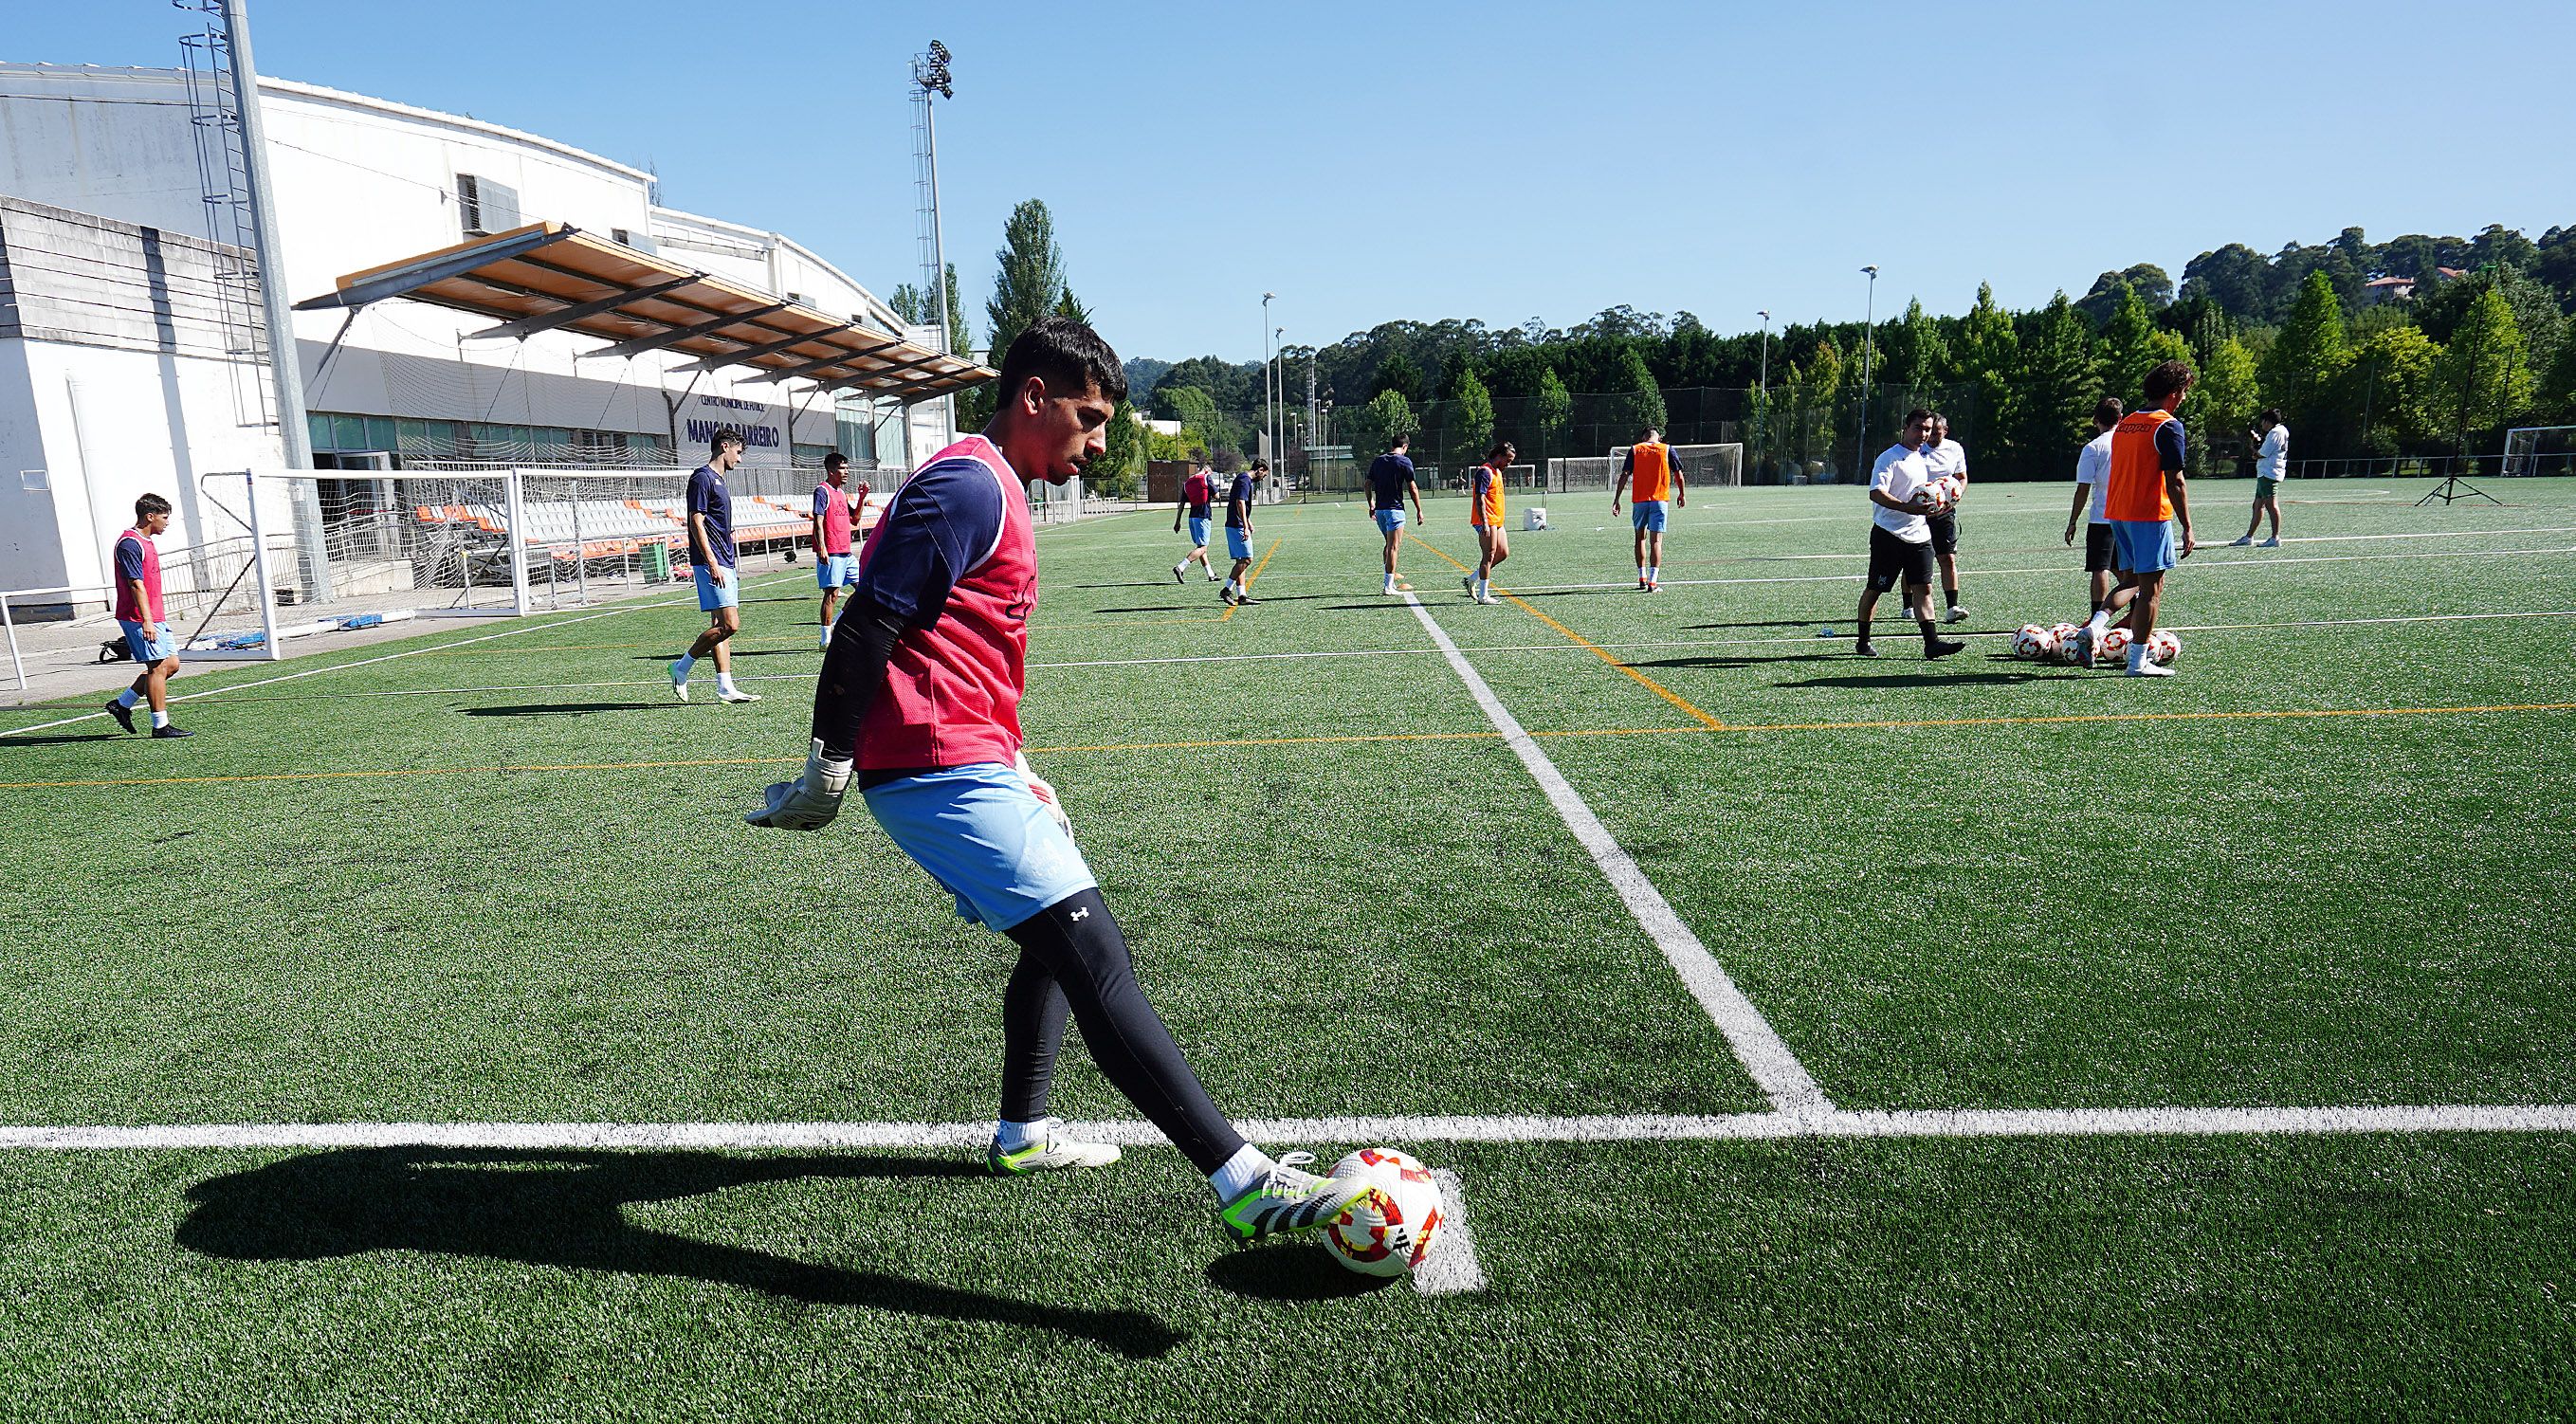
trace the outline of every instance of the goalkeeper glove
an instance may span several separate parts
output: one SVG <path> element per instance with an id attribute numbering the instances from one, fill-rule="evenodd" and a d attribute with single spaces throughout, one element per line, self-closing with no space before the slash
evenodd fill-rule
<path id="1" fill-rule="evenodd" d="M 744 817 L 750 825 L 797 830 L 818 830 L 834 821 L 853 778 L 854 760 L 827 758 L 822 740 L 812 740 L 805 770 L 796 780 L 774 783 L 766 788 L 763 808 Z"/>
<path id="2" fill-rule="evenodd" d="M 1023 752 L 1015 754 L 1015 767 L 1031 792 L 1041 803 L 1058 826 L 1070 836 L 1072 829 L 1070 819 L 1051 785 L 1036 775 Z"/>

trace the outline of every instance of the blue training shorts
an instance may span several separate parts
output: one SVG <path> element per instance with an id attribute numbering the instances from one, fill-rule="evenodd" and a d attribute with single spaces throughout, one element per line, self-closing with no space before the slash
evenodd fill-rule
<path id="1" fill-rule="evenodd" d="M 153 625 L 119 619 L 119 624 L 127 650 L 136 662 L 147 666 L 177 655 L 177 646 L 166 634 L 167 624 Z M 158 627 L 165 635 L 156 639 L 146 635 L 147 627 Z"/>
<path id="2" fill-rule="evenodd" d="M 720 608 L 737 607 L 739 603 L 741 577 L 738 568 L 725 568 L 726 578 L 721 586 L 716 583 L 707 565 L 693 565 L 694 579 L 701 611 L 712 612 Z"/>
<path id="3" fill-rule="evenodd" d="M 869 809 L 894 843 L 955 897 L 960 918 L 1004 932 L 1063 899 L 1097 884 L 1073 839 L 1056 822 L 1013 767 L 993 762 L 938 769 L 877 785 L 862 792 Z"/>
<path id="4" fill-rule="evenodd" d="M 2114 568 L 2125 573 L 2151 573 L 2172 569 L 2178 561 L 2170 522 L 2110 520 L 2114 549 Z"/>
<path id="5" fill-rule="evenodd" d="M 821 555 L 817 569 L 818 588 L 827 591 L 856 586 L 858 582 L 857 560 L 854 554 Z"/>
<path id="6" fill-rule="evenodd" d="M 1228 552 L 1231 557 L 1237 559 L 1248 559 L 1252 557 L 1248 531 L 1238 526 L 1227 526 L 1226 531 Z"/>
<path id="7" fill-rule="evenodd" d="M 1209 519 L 1203 516 L 1191 516 L 1187 518 L 1188 532 L 1193 548 L 1204 548 L 1208 542 Z"/>
<path id="8" fill-rule="evenodd" d="M 1632 500 L 1632 526 L 1634 530 L 1648 532 L 1664 532 L 1667 521 L 1667 505 L 1665 501 L 1655 500 Z"/>
<path id="9" fill-rule="evenodd" d="M 1393 535 L 1406 524 L 1406 513 L 1400 509 L 1382 509 L 1374 511 L 1374 520 L 1381 533 L 1387 535 Z"/>

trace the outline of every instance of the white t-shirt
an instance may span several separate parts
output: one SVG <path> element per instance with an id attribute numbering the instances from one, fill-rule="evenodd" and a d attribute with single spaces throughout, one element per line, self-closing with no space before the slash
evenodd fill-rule
<path id="1" fill-rule="evenodd" d="M 1936 445 L 1926 449 L 1924 453 L 1926 466 L 1931 479 L 1957 475 L 1964 480 L 1968 472 L 1964 449 L 1958 442 L 1945 438 Z"/>
<path id="2" fill-rule="evenodd" d="M 2258 477 L 2278 480 L 2286 477 L 2286 456 L 2288 437 L 2287 424 L 2276 424 L 2265 436 L 2256 454 L 2256 473 Z"/>
<path id="3" fill-rule="evenodd" d="M 2104 509 L 2113 432 L 2105 431 L 2086 444 L 2079 453 L 2074 481 L 2079 485 L 2091 487 L 2089 523 L 2107 524 Z"/>
<path id="4" fill-rule="evenodd" d="M 1875 461 L 1870 488 L 1900 503 L 1912 501 L 1932 479 L 1923 454 L 1913 447 L 1899 444 L 1889 446 Z M 1927 543 L 1931 537 L 1926 516 L 1890 508 L 1872 501 L 1874 523 L 1906 543 Z"/>

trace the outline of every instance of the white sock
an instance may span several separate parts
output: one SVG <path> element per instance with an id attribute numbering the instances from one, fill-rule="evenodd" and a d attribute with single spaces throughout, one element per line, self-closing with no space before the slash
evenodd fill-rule
<path id="1" fill-rule="evenodd" d="M 115 700 L 116 705 L 123 708 L 130 709 L 137 705 L 142 700 L 139 694 L 129 686 L 119 694 Z"/>
<path id="2" fill-rule="evenodd" d="M 833 624 L 829 622 L 824 622 L 819 625 L 819 642 L 821 646 L 828 647 L 832 634 Z"/>
<path id="3" fill-rule="evenodd" d="M 2144 643 L 2133 643 L 2127 652 L 2127 667 L 2134 669 L 2142 665 L 2146 659 L 2148 650 Z"/>
<path id="4" fill-rule="evenodd" d="M 1232 1201 L 1254 1186 L 1275 1164 L 1269 1156 L 1250 1144 L 1245 1144 L 1208 1178 L 1221 1204 Z"/>
<path id="5" fill-rule="evenodd" d="M 169 725 L 169 716 L 166 710 L 155 710 L 150 713 L 151 725 L 156 729 L 162 728 Z"/>
<path id="6" fill-rule="evenodd" d="M 685 652 L 672 664 L 673 675 L 677 678 L 685 681 L 697 658 Z"/>
<path id="7" fill-rule="evenodd" d="M 997 1119 L 996 1136 L 997 1145 L 1005 1152 L 1015 1151 L 1029 1145 L 1039 1121 L 1015 1122 Z"/>
<path id="8" fill-rule="evenodd" d="M 2097 610 L 2089 620 L 2087 626 L 2097 637 L 2109 630 L 2111 615 L 2108 610 Z"/>
<path id="9" fill-rule="evenodd" d="M 1659 582 L 1660 565 L 1650 565 L 1646 570 L 1645 576 L 1649 582 Z"/>
<path id="10" fill-rule="evenodd" d="M 737 691 L 732 677 L 729 672 L 720 672 L 718 676 L 719 691 L 723 693 L 732 693 Z"/>

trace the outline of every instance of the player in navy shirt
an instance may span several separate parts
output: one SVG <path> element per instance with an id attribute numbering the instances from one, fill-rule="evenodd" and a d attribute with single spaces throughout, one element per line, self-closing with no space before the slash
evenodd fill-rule
<path id="1" fill-rule="evenodd" d="M 1220 596 L 1230 606 L 1256 602 L 1248 596 L 1247 571 L 1251 565 L 1252 507 L 1255 502 L 1259 475 L 1267 475 L 1267 462 L 1256 460 L 1250 469 L 1235 474 L 1229 487 L 1225 525 L 1229 551 L 1234 560 L 1230 575 Z"/>
<path id="2" fill-rule="evenodd" d="M 695 661 L 712 653 L 718 674 L 718 700 L 728 703 L 758 702 L 760 695 L 739 690 L 730 673 L 729 639 L 740 630 L 740 582 L 731 525 L 731 498 L 723 477 L 739 465 L 745 448 L 741 434 L 727 426 L 711 436 L 709 461 L 692 473 L 687 486 L 685 511 L 691 560 L 701 610 L 710 615 L 710 625 L 668 669 L 674 694 L 679 701 L 689 701 L 688 677 Z"/>
<path id="3" fill-rule="evenodd" d="M 1405 517 L 1404 504 L 1409 495 L 1417 522 L 1427 522 L 1422 513 L 1414 467 L 1408 456 L 1409 437 L 1399 433 L 1390 441 L 1389 450 L 1374 460 L 1368 473 L 1371 517 L 1384 538 L 1383 558 L 1384 580 L 1382 592 L 1390 597 L 1399 591 L 1397 564 Z"/>

